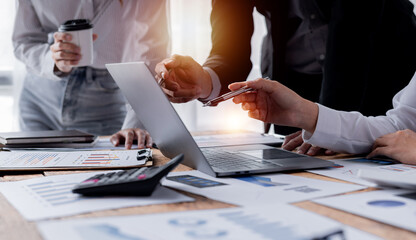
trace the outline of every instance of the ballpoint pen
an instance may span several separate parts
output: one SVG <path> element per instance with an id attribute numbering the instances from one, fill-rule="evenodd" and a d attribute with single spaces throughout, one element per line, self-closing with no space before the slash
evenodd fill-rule
<path id="1" fill-rule="evenodd" d="M 166 72 L 162 72 L 161 74 L 161 78 L 158 79 L 158 85 L 162 87 L 163 87 L 162 85 L 165 81 L 166 80 L 165 73 Z M 169 69 L 168 72 L 170 74 L 172 70 L 173 69 Z"/>
<path id="2" fill-rule="evenodd" d="M 162 87 L 162 85 L 165 81 L 165 75 L 163 71 L 162 73 L 162 77 L 158 79 L 158 85 Z"/>
<path id="3" fill-rule="evenodd" d="M 250 91 L 254 91 L 254 89 L 245 86 L 235 91 L 232 91 L 228 93 L 222 95 L 209 101 L 204 104 L 203 103 L 203 107 L 210 106 L 217 106 L 219 102 L 225 101 L 234 97 L 240 94 Z M 266 79 L 270 80 L 270 78 L 268 77 L 263 78 Z"/>
<path id="4" fill-rule="evenodd" d="M 228 93 L 222 95 L 207 102 L 203 105 L 203 107 L 210 106 L 217 106 L 219 102 L 225 101 L 234 97 L 238 95 L 249 91 L 253 91 L 254 89 L 245 86 L 235 91 L 232 91 Z"/>

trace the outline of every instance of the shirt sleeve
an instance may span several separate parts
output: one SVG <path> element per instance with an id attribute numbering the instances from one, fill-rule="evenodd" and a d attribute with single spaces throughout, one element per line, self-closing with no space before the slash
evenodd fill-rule
<path id="1" fill-rule="evenodd" d="M 140 59 L 144 60 L 154 75 L 156 74 L 154 70 L 156 65 L 164 59 L 168 57 L 170 53 L 170 27 L 168 18 L 169 8 L 170 5 L 166 3 L 166 0 L 161 0 L 157 1 L 152 1 L 146 4 L 145 3 L 146 11 L 140 12 L 145 15 L 141 17 L 146 19 L 146 23 L 140 23 L 145 25 L 146 32 L 141 39 L 138 39 L 138 44 L 143 46 L 143 48 L 149 48 L 140 56 L 136 56 Z"/>
<path id="2" fill-rule="evenodd" d="M 219 94 L 223 94 L 229 91 L 227 87 L 231 83 L 241 81 L 245 81 L 251 70 L 252 64 L 250 59 L 251 53 L 251 40 L 254 29 L 253 17 L 254 1 L 228 0 L 212 0 L 211 22 L 212 32 L 211 37 L 212 43 L 212 47 L 209 55 L 203 66 L 212 69 L 218 75 L 221 82 Z"/>
<path id="3" fill-rule="evenodd" d="M 136 114 L 132 108 L 130 104 L 126 104 L 127 113 L 123 124 L 122 129 L 136 128 L 140 128 L 144 130 L 145 130 L 144 126 L 143 125 L 138 118 Z"/>
<path id="4" fill-rule="evenodd" d="M 207 71 L 209 74 L 211 79 L 212 87 L 212 91 L 210 95 L 206 98 L 202 99 L 203 98 L 197 99 L 200 100 L 202 102 L 206 102 L 213 99 L 214 98 L 218 97 L 221 89 L 221 83 L 219 78 L 215 71 L 208 67 L 204 67 L 203 69 Z"/>
<path id="5" fill-rule="evenodd" d="M 45 32 L 38 18 L 31 1 L 25 0 L 19 0 L 17 4 L 17 10 L 12 38 L 15 56 L 26 65 L 27 70 L 43 77 L 54 80 L 60 80 L 60 78 L 53 73 L 55 64 L 50 49 L 49 51 L 50 46 L 48 42 L 48 33 Z"/>
<path id="6" fill-rule="evenodd" d="M 357 154 L 369 152 L 375 140 L 379 137 L 400 130 L 408 129 L 416 131 L 416 73 L 408 86 L 395 95 L 393 99 L 393 109 L 389 110 L 385 116 L 367 117 L 358 112 L 347 112 L 334 110 L 318 104 L 319 108 L 319 114 L 316 128 L 313 134 L 303 131 L 303 139 L 310 144 L 340 152 L 344 152 Z"/>

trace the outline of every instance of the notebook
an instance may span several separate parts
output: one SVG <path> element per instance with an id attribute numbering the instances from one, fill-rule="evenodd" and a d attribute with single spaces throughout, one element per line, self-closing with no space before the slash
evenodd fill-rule
<path id="1" fill-rule="evenodd" d="M 183 153 L 185 157 L 183 163 L 188 166 L 210 175 L 218 177 L 287 171 L 329 167 L 334 165 L 332 162 L 291 152 L 265 145 L 258 144 L 226 147 L 199 148 L 173 107 L 155 80 L 154 75 L 148 68 L 144 62 L 126 63 L 106 64 L 107 68 L 137 115 L 138 118 L 150 134 L 160 150 L 167 157 L 172 158 L 177 155 Z"/>
<path id="2" fill-rule="evenodd" d="M 34 131 L 12 132 L 6 132 L 0 133 L 0 146 L 7 147 L 30 146 L 35 146 L 51 144 L 64 143 L 89 143 L 94 142 L 95 136 L 91 134 L 77 130 L 49 130 L 45 131 Z"/>

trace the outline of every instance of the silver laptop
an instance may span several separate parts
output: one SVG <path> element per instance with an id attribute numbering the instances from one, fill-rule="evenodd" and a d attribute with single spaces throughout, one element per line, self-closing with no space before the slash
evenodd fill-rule
<path id="1" fill-rule="evenodd" d="M 265 145 L 250 145 L 214 148 L 199 148 L 173 107 L 157 83 L 152 73 L 144 62 L 133 62 L 129 63 L 106 64 L 107 68 L 137 115 L 139 119 L 150 134 L 160 150 L 167 157 L 172 158 L 181 153 L 185 155 L 184 164 L 212 176 L 228 176 L 275 172 L 328 167 L 333 166 L 331 162 L 291 152 Z"/>

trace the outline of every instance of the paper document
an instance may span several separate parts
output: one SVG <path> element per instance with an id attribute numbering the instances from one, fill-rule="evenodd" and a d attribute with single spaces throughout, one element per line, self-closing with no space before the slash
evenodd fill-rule
<path id="1" fill-rule="evenodd" d="M 384 190 L 338 196 L 315 200 L 316 203 L 335 208 L 368 218 L 401 228 L 416 232 L 416 191 L 392 189 L 390 190 Z"/>
<path id="2" fill-rule="evenodd" d="M 40 151 L 14 151 L 10 152 L 4 151 L 0 152 L 0 170 L 38 169 L 59 168 L 92 168 L 124 167 L 139 166 L 145 164 L 147 160 L 137 160 L 137 150 L 125 150 L 121 151 L 78 151 L 64 152 L 50 151 L 46 152 Z"/>
<path id="3" fill-rule="evenodd" d="M 359 185 L 339 183 L 319 180 L 283 174 L 278 174 L 256 175 L 243 177 L 229 178 L 214 178 L 198 171 L 189 171 L 185 172 L 173 172 L 169 173 L 167 178 L 162 182 L 162 185 L 204 196 L 213 199 L 242 206 L 256 205 L 260 203 L 263 204 L 272 204 L 277 202 L 290 203 L 348 192 L 364 189 L 365 187 Z"/>
<path id="4" fill-rule="evenodd" d="M 256 133 L 234 133 L 230 134 L 223 134 L 211 135 L 195 136 L 193 137 L 199 147 L 215 147 L 230 146 L 238 145 L 261 144 L 276 144 L 283 143 L 284 139 L 283 135 L 266 134 Z"/>
<path id="5" fill-rule="evenodd" d="M 206 239 L 282 239 L 286 240 L 299 239 L 342 239 L 343 234 L 342 225 L 329 219 L 293 206 L 276 204 L 257 207 L 205 210 L 134 216 L 129 216 L 73 220 L 41 222 L 38 227 L 44 239 L 68 239 L 75 240 L 98 239 L 127 239 L 131 240 L 164 239 L 179 239 L 183 240 Z M 330 236 L 335 238 L 324 238 Z"/>
<path id="6" fill-rule="evenodd" d="M 376 167 L 372 169 L 360 169 L 356 175 L 361 178 L 366 180 L 377 184 L 382 187 L 395 187 L 407 189 L 411 189 L 416 190 L 416 166 L 412 165 L 400 164 L 394 164 L 392 165 L 382 166 Z"/>
<path id="7" fill-rule="evenodd" d="M 306 170 L 309 172 L 321 175 L 338 179 L 366 186 L 375 187 L 376 185 L 375 183 L 367 181 L 358 177 L 357 173 L 359 169 L 372 169 L 376 167 L 383 166 L 387 166 L 393 163 L 381 160 L 375 160 L 362 158 L 358 159 L 351 159 L 329 160 L 338 165 L 332 168 L 312 170 Z"/>
<path id="8" fill-rule="evenodd" d="M 14 182 L 0 182 L 0 191 L 11 204 L 28 220 L 36 220 L 73 215 L 100 210 L 121 208 L 126 207 L 159 204 L 193 201 L 193 199 L 169 189 L 162 187 L 157 188 L 150 197 L 85 197 L 71 192 L 74 185 L 98 173 L 89 173 L 62 175 L 38 178 Z"/>

